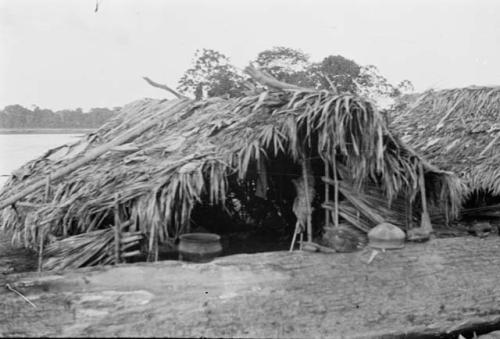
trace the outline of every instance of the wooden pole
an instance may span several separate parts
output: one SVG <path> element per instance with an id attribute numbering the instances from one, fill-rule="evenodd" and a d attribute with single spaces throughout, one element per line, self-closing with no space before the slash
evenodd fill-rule
<path id="1" fill-rule="evenodd" d="M 296 240 L 297 234 L 299 233 L 300 227 L 300 223 L 298 220 L 296 223 L 294 232 L 292 240 L 289 251 L 291 252 L 293 251 Z"/>
<path id="2" fill-rule="evenodd" d="M 337 176 L 336 159 L 336 151 L 334 148 L 333 162 L 333 166 L 334 186 L 334 202 L 335 206 L 334 225 L 337 228 L 339 225 L 339 221 L 338 214 L 339 216 L 338 209 L 338 180 Z"/>
<path id="3" fill-rule="evenodd" d="M 42 272 L 43 268 L 43 255 L 44 241 L 44 237 L 43 232 L 40 232 L 39 237 L 39 244 L 38 263 L 38 272 Z"/>
<path id="4" fill-rule="evenodd" d="M 115 238 L 114 236 L 115 246 L 115 263 L 116 265 L 120 263 L 121 261 L 120 251 L 121 237 L 120 235 L 121 229 L 119 213 L 119 198 L 118 194 L 115 195 L 114 214 L 114 232 Z"/>
<path id="5" fill-rule="evenodd" d="M 408 208 L 409 222 L 408 229 L 414 228 L 413 227 L 413 206 L 410 197 L 408 197 Z"/>
<path id="6" fill-rule="evenodd" d="M 157 262 L 159 259 L 159 236 L 157 235 L 155 237 L 154 250 L 155 260 L 153 261 Z M 157 228 L 155 228 L 156 232 L 158 232 Z"/>
<path id="7" fill-rule="evenodd" d="M 449 227 L 449 212 L 448 199 L 446 199 L 445 202 L 445 226 L 448 227 Z"/>
<path id="8" fill-rule="evenodd" d="M 124 133 L 110 142 L 95 148 L 85 156 L 72 162 L 66 166 L 58 170 L 51 174 L 51 180 L 56 180 L 77 169 L 87 163 L 97 158 L 112 148 L 122 144 L 143 133 L 158 123 L 165 116 L 159 116 L 155 115 L 155 116 L 145 120 L 140 124 L 134 128 Z M 0 206 L 0 210 L 11 205 L 24 197 L 42 187 L 45 183 L 45 178 L 30 185 L 20 192 L 1 202 Z M 172 100 L 172 104 L 168 109 L 175 113 L 184 109 L 189 105 L 190 101 L 186 100 Z"/>
<path id="9" fill-rule="evenodd" d="M 308 161 L 304 155 L 302 163 L 302 171 L 305 189 L 305 198 L 307 210 L 307 238 L 309 242 L 312 242 L 312 227 L 311 204 L 311 200 L 309 196 L 309 180 L 308 175 L 309 175 L 307 167 L 306 161 Z"/>
<path id="10" fill-rule="evenodd" d="M 422 164 L 419 165 L 420 174 L 419 178 L 420 190 L 422 203 L 422 207 L 421 228 L 424 230 L 430 232 L 432 231 L 432 226 L 428 212 L 427 207 L 426 192 L 425 185 L 424 170 Z"/>
<path id="11" fill-rule="evenodd" d="M 410 229 L 409 214 L 409 207 L 410 199 L 408 194 L 408 190 L 406 188 L 405 193 L 405 197 L 404 195 L 405 201 L 405 224 L 406 230 Z"/>
<path id="12" fill-rule="evenodd" d="M 42 272 L 43 268 L 43 261 L 44 241 L 44 234 L 43 230 L 39 227 L 38 226 L 39 236 L 39 243 L 38 264 L 38 272 Z M 50 190 L 51 178 L 50 174 L 47 176 L 45 190 L 44 201 L 48 203 L 49 202 L 50 194 Z"/>
<path id="13" fill-rule="evenodd" d="M 330 211 L 326 209 L 325 210 L 325 226 L 328 227 L 329 227 L 330 223 Z M 325 182 L 324 184 L 325 186 L 325 204 L 328 203 L 329 199 L 329 184 Z M 324 161 L 324 167 L 325 177 L 329 178 L 330 176 L 329 169 L 329 165 L 327 161 Z"/>

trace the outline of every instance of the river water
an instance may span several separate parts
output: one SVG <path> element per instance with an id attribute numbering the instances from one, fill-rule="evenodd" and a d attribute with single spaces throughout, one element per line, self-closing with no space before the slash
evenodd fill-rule
<path id="1" fill-rule="evenodd" d="M 0 134 L 0 188 L 6 182 L 11 172 L 17 169 L 27 162 L 40 156 L 50 149 L 66 144 L 76 142 L 83 134 L 33 134 Z"/>

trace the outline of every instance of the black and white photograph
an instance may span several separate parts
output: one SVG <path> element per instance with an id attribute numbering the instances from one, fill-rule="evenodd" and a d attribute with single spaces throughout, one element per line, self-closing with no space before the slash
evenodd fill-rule
<path id="1" fill-rule="evenodd" d="M 500 0 L 0 0 L 0 338 L 52 337 L 165 338 L 500 339 Z"/>

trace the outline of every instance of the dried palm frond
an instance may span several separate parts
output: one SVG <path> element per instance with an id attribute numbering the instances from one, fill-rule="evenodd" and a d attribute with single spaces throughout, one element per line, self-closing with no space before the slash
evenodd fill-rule
<path id="1" fill-rule="evenodd" d="M 100 230 L 79 234 L 51 242 L 46 248 L 44 254 L 47 258 L 42 267 L 46 270 L 74 269 L 84 266 L 104 265 L 114 263 L 116 264 L 115 237 L 115 233 L 114 228 L 109 228 Z M 120 243 L 120 255 L 129 254 L 131 249 L 138 248 L 143 237 L 140 232 L 127 232 L 121 234 Z"/>
<path id="2" fill-rule="evenodd" d="M 405 220 L 406 212 L 401 199 L 397 199 L 390 206 L 387 199 L 381 190 L 374 186 L 366 185 L 362 191 L 354 191 L 348 182 L 339 181 L 339 191 L 344 199 L 339 205 L 339 214 L 348 224 L 357 229 L 366 233 L 372 228 L 377 225 L 384 222 L 388 222 L 399 225 Z M 333 209 L 333 203 L 327 203 L 323 206 L 328 209 Z"/>
<path id="3" fill-rule="evenodd" d="M 47 270 L 56 270 L 81 267 L 85 265 L 89 266 L 97 264 L 108 264 L 114 262 L 114 244 L 113 246 L 114 233 L 112 229 L 105 229 L 72 236 L 66 238 L 49 244 L 45 250 L 45 254 L 48 258 L 42 267 Z"/>
<path id="4" fill-rule="evenodd" d="M 491 205 L 476 207 L 463 209 L 461 212 L 461 217 L 464 218 L 500 218 L 500 204 L 491 204 Z"/>

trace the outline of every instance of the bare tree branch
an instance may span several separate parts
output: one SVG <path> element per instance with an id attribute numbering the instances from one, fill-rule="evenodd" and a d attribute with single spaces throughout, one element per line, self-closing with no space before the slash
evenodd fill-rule
<path id="1" fill-rule="evenodd" d="M 147 77 L 143 77 L 143 79 L 151 85 L 151 86 L 159 88 L 167 91 L 176 96 L 177 98 L 182 99 L 187 98 L 187 97 L 180 94 L 174 90 L 167 86 L 162 84 L 157 83 L 153 81 Z"/>

